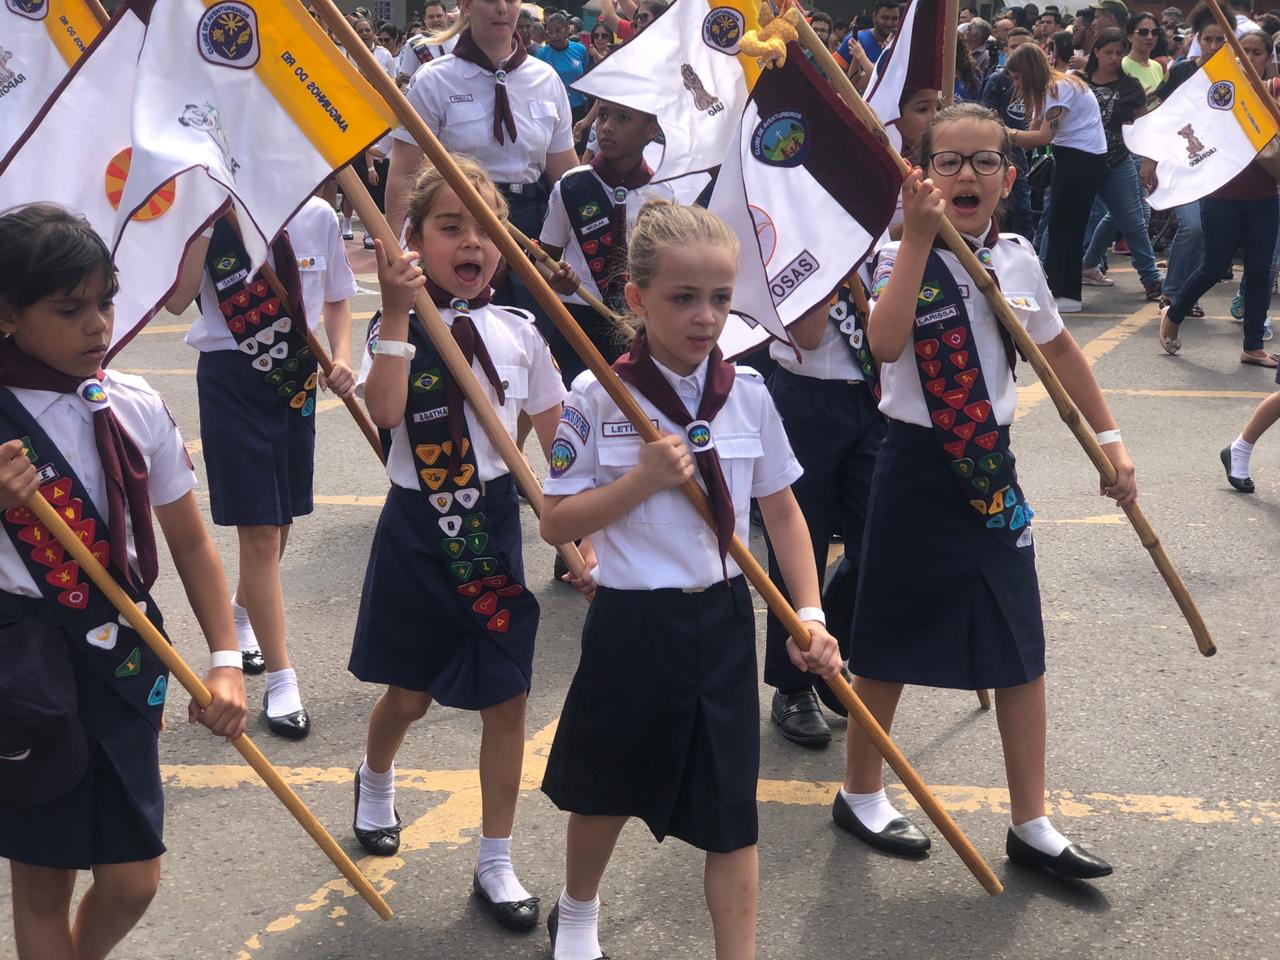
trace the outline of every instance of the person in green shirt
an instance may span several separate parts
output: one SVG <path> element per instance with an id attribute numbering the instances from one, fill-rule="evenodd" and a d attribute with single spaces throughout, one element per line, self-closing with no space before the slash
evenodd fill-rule
<path id="1" fill-rule="evenodd" d="M 1130 19 L 1126 29 L 1129 51 L 1122 61 L 1122 71 L 1139 81 L 1148 97 L 1147 108 L 1152 110 L 1160 103 L 1154 92 L 1165 79 L 1165 66 L 1151 56 L 1159 38 L 1160 25 L 1151 13 L 1137 12 Z"/>

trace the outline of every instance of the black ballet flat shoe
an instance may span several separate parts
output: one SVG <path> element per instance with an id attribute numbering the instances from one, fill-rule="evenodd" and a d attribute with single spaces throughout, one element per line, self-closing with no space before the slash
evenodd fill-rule
<path id="1" fill-rule="evenodd" d="M 261 651 L 246 652 L 242 651 L 242 663 L 244 673 L 248 675 L 260 675 L 266 671 L 266 665 L 264 657 Z"/>
<path id="2" fill-rule="evenodd" d="M 548 915 L 547 922 L 548 931 L 553 952 L 555 947 L 558 927 L 558 902 L 551 910 Z M 595 960 L 609 960 L 608 955 L 602 955 Z"/>
<path id="3" fill-rule="evenodd" d="M 831 742 L 831 730 L 821 712 L 817 698 L 811 687 L 796 691 L 774 691 L 771 709 L 771 719 L 785 738 L 799 745 L 813 748 L 824 747 Z"/>
<path id="4" fill-rule="evenodd" d="M 1221 450 L 1220 457 L 1226 472 L 1227 481 L 1235 490 L 1246 493 L 1255 493 L 1255 485 L 1251 478 L 1247 477 L 1242 479 L 1235 477 L 1231 474 L 1231 449 L 1229 445 Z"/>
<path id="5" fill-rule="evenodd" d="M 823 680 L 815 678 L 813 688 L 817 696 L 828 710 L 841 717 L 848 718 L 848 710 L 837 698 L 833 689 Z M 846 682 L 852 683 L 853 677 L 847 666 L 842 666 L 840 674 Z"/>
<path id="6" fill-rule="evenodd" d="M 357 826 L 361 784 L 358 766 L 354 776 L 355 792 L 355 800 L 352 827 L 356 838 L 364 850 L 374 856 L 393 856 L 399 851 L 402 826 L 398 811 L 394 811 L 396 819 L 395 826 L 370 830 L 363 830 Z"/>
<path id="7" fill-rule="evenodd" d="M 1111 865 L 1078 845 L 1072 843 L 1054 858 L 1023 841 L 1011 828 L 1007 833 L 1006 852 L 1011 862 L 1019 866 L 1031 868 L 1043 868 L 1061 877 L 1071 879 L 1095 879 L 1111 875 L 1114 869 Z"/>
<path id="8" fill-rule="evenodd" d="M 924 856 L 931 847 L 931 840 L 906 817 L 900 817 L 890 822 L 878 833 L 870 831 L 858 818 L 837 792 L 832 811 L 833 819 L 836 825 L 876 849 L 895 856 L 918 858 Z"/>
<path id="9" fill-rule="evenodd" d="M 488 913 L 504 928 L 518 932 L 528 932 L 536 927 L 539 919 L 539 897 L 531 897 L 521 901 L 498 902 L 491 900 L 478 879 L 478 874 L 473 874 L 473 890 Z"/>
<path id="10" fill-rule="evenodd" d="M 271 733 L 287 739 L 300 740 L 306 737 L 310 731 L 310 720 L 307 711 L 303 709 L 280 717 L 273 717 L 267 715 L 268 726 Z M 267 708 L 268 696 L 264 692 L 263 703 L 264 714 Z"/>

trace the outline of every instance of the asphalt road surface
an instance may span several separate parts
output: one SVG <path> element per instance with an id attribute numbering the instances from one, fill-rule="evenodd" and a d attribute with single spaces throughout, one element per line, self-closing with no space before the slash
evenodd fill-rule
<path id="1" fill-rule="evenodd" d="M 893 736 L 1005 884 L 1004 895 L 989 898 L 919 812 L 936 845 L 923 863 L 881 857 L 834 827 L 828 810 L 843 769 L 845 723 L 833 717 L 834 743 L 824 751 L 805 751 L 784 741 L 768 723 L 769 689 L 762 686 L 760 958 L 838 958 L 1260 958 L 1280 956 L 1280 678 L 1268 571 L 1280 517 L 1280 436 L 1263 439 L 1253 460 L 1256 495 L 1229 489 L 1217 456 L 1273 385 L 1272 371 L 1239 365 L 1240 327 L 1226 315 L 1233 284 L 1220 284 L 1204 302 L 1209 318 L 1184 324 L 1182 356 L 1169 358 L 1158 348 L 1156 315 L 1126 261 L 1116 257 L 1114 290 L 1086 290 L 1086 313 L 1068 318 L 1113 406 L 1138 471 L 1142 504 L 1209 623 L 1221 650 L 1214 659 L 1201 658 L 1162 580 L 1121 513 L 1099 495 L 1092 469 L 1026 365 L 1021 365 L 1019 421 L 1013 435 L 1023 485 L 1035 507 L 1039 566 L 1048 636 L 1050 813 L 1058 827 L 1116 865 L 1116 875 L 1092 884 L 1067 883 L 1011 867 L 1002 853 L 1009 813 L 995 715 L 980 711 L 973 693 L 916 689 L 906 695 Z M 435 708 L 411 732 L 398 759 L 397 806 L 406 826 L 399 857 L 366 859 L 352 836 L 352 771 L 362 756 L 367 717 L 379 690 L 351 678 L 346 666 L 369 545 L 388 481 L 342 405 L 331 398 L 320 406 L 315 513 L 295 524 L 283 568 L 291 650 L 314 727 L 309 739 L 293 744 L 270 736 L 259 708 L 264 680 L 250 677 L 251 735 L 388 899 L 397 916 L 379 922 L 230 746 L 185 723 L 186 697 L 171 696 L 161 752 L 167 799 L 165 878 L 150 912 L 114 956 L 144 960 L 272 960 L 542 958 L 550 955 L 544 926 L 526 936 L 502 932 L 481 913 L 470 893 L 481 807 L 477 775 L 479 719 L 470 713 Z M 569 588 L 551 583 L 552 555 L 525 506 L 526 569 L 543 609 L 528 717 L 525 786 L 517 818 L 513 859 L 522 881 L 550 907 L 562 886 L 565 819 L 537 790 L 559 711 L 576 663 L 584 603 Z M 701 885 L 702 854 L 674 840 L 660 845 L 634 823 L 625 832 L 602 889 L 601 943 L 615 960 L 713 956 Z M 181 341 L 189 318 L 161 315 L 116 361 L 120 368 L 145 375 L 167 399 L 202 475 L 194 374 L 196 354 Z M 155 590 L 176 645 L 201 670 L 207 656 L 176 577 L 167 571 Z M 364 289 L 354 302 L 357 343 L 377 302 L 372 262 L 356 242 L 348 245 Z M 0 957 L 14 955 L 8 887 L 0 888 Z M 229 578 L 235 574 L 234 535 L 215 530 Z M 914 810 L 906 792 L 891 779 L 890 797 Z"/>

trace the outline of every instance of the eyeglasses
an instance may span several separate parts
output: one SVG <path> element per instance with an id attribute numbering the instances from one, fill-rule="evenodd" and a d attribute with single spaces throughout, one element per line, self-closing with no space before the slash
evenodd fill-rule
<path id="1" fill-rule="evenodd" d="M 929 163 L 937 174 L 946 177 L 950 177 L 958 175 L 967 161 L 976 174 L 983 176 L 992 176 L 1004 169 L 1007 161 L 1003 153 L 995 150 L 980 150 L 971 155 L 965 155 L 952 151 L 944 151 L 932 154 L 929 158 Z"/>
<path id="2" fill-rule="evenodd" d="M 592 33 L 592 39 L 599 40 L 606 40 L 610 39 L 610 34 L 606 33 Z"/>
<path id="3" fill-rule="evenodd" d="M 1136 28 L 1134 32 L 1137 36 L 1146 37 L 1157 35 L 1158 31 L 1156 28 L 1144 28 Z"/>

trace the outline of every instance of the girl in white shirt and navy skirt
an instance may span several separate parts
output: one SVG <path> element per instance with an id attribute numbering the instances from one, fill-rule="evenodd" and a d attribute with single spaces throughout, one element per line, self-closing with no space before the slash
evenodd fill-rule
<path id="1" fill-rule="evenodd" d="M 524 720 L 540 606 L 524 584 L 518 499 L 512 478 L 410 306 L 419 287 L 425 286 L 509 432 L 514 435 L 517 415 L 527 411 L 549 457 L 565 391 L 546 344 L 526 313 L 489 304 L 489 284 L 501 261 L 497 249 L 435 168 L 425 170 L 409 200 L 408 252 L 392 264 L 378 247 L 383 310 L 370 326 L 360 384 L 372 420 L 391 435 L 386 466 L 392 484 L 371 547 L 349 668 L 361 681 L 388 685 L 371 713 L 365 759 L 356 773 L 355 837 L 370 854 L 390 857 L 399 849 L 400 821 L 394 802 L 394 758 L 411 724 L 423 716 L 432 703 L 480 712 L 483 723 L 480 776 L 485 811 L 473 887 L 486 910 L 507 929 L 530 930 L 538 923 L 538 901 L 520 883 L 511 865 L 510 846 L 524 750 Z M 473 159 L 459 156 L 458 165 L 501 217 L 507 212 L 501 197 Z"/>
<path id="2" fill-rule="evenodd" d="M 818 580 L 807 531 L 789 486 L 801 473 L 764 383 L 754 371 L 725 363 L 716 341 L 729 312 L 739 243 L 726 224 L 701 208 L 650 202 L 641 211 L 629 241 L 627 303 L 645 327 L 614 368 L 664 437 L 645 444 L 590 371 L 577 377 L 553 446 L 540 532 L 553 543 L 594 533 L 599 588 L 584 625 L 581 659 L 564 706 L 542 788 L 557 806 L 569 813 L 566 887 L 548 920 L 556 960 L 594 960 L 599 957 L 597 890 L 618 836 L 629 817 L 642 819 L 658 841 L 673 835 L 707 852 L 705 888 L 719 959 L 754 957 L 756 892 L 758 888 L 756 783 L 759 769 L 759 714 L 752 603 L 742 572 L 726 552 L 735 532 L 746 541 L 750 498 L 757 497 L 788 587 L 810 629 L 812 646 L 806 654 L 790 646 L 795 665 L 829 677 L 840 667 L 838 647 L 823 625 Z M 705 525 L 678 487 L 699 475 L 707 489 L 717 525 Z"/>
<path id="3" fill-rule="evenodd" d="M 943 216 L 967 239 L 1097 435 L 1118 474 L 1116 483 L 1101 492 L 1123 505 L 1137 498 L 1134 470 L 1102 394 L 1076 342 L 1063 327 L 1037 256 L 1023 237 L 997 234 L 995 211 L 1016 177 L 1007 133 L 993 112 L 973 103 L 946 108 L 931 122 L 922 141 L 921 163 L 903 187 L 905 219 L 902 240 L 882 247 L 874 272 L 868 335 L 874 355 L 882 360 L 880 408 L 889 421 L 872 480 L 850 659 L 856 691 L 887 731 L 905 683 L 968 690 L 994 688 L 1010 792 L 1012 821 L 1005 848 L 1013 862 L 1077 878 L 1106 876 L 1112 867 L 1055 831 L 1045 814 L 1045 744 L 1044 639 L 1029 505 L 1018 483 L 1008 436 L 1016 405 L 1013 343 L 955 256 L 934 240 Z M 850 728 L 846 780 L 832 811 L 837 824 L 879 850 L 907 856 L 924 854 L 931 841 L 887 801 L 882 784 L 882 759 L 864 733 Z"/>

